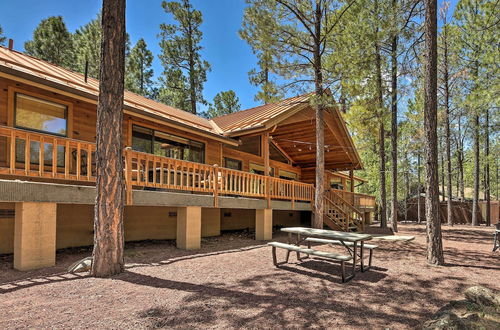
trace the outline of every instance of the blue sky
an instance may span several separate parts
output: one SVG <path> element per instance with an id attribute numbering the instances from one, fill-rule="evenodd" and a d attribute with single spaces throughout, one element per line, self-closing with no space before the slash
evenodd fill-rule
<path id="1" fill-rule="evenodd" d="M 246 42 L 240 39 L 238 32 L 241 24 L 245 0 L 192 0 L 193 6 L 202 11 L 204 20 L 202 27 L 204 38 L 202 42 L 204 49 L 202 55 L 212 66 L 204 91 L 205 98 L 209 101 L 220 91 L 232 89 L 236 91 L 243 109 L 258 105 L 253 98 L 258 89 L 251 85 L 248 80 L 247 72 L 256 65 L 256 59 Z M 24 42 L 31 39 L 33 31 L 42 19 L 52 16 L 62 15 L 68 28 L 72 32 L 95 17 L 103 3 L 99 0 L 81 0 L 77 1 L 61 0 L 23 0 L 22 2 L 9 0 L 0 0 L 0 23 L 7 37 L 14 39 L 14 49 L 24 51 Z M 145 39 L 149 49 L 156 55 L 160 53 L 158 34 L 160 23 L 167 21 L 167 16 L 161 6 L 161 0 L 127 0 L 127 30 L 131 38 L 132 45 L 141 37 Z M 154 65 L 155 75 L 161 74 L 162 69 L 160 61 L 155 57 Z"/>
<path id="2" fill-rule="evenodd" d="M 212 65 L 212 70 L 208 75 L 208 79 L 204 89 L 204 96 L 210 103 L 217 92 L 233 89 L 239 98 L 243 110 L 259 104 L 253 100 L 258 88 L 249 84 L 247 72 L 256 66 L 256 59 L 246 42 L 240 39 L 238 32 L 241 25 L 243 11 L 245 4 L 245 0 L 192 0 L 193 6 L 202 12 L 204 20 L 202 30 L 204 34 L 202 57 Z M 42 19 L 52 16 L 62 15 L 68 28 L 72 32 L 95 17 L 101 6 L 101 0 L 27 0 L 20 1 L 8 0 L 0 0 L 0 24 L 3 28 L 6 36 L 13 39 L 15 49 L 23 51 L 24 42 L 31 39 L 33 31 Z M 156 55 L 160 53 L 158 34 L 160 23 L 165 22 L 169 19 L 161 6 L 161 0 L 127 0 L 127 30 L 131 38 L 132 45 L 141 37 L 145 39 L 150 50 Z M 159 59 L 155 56 L 154 65 L 155 75 L 159 75 L 163 71 Z M 452 0 L 450 14 L 458 1 Z"/>

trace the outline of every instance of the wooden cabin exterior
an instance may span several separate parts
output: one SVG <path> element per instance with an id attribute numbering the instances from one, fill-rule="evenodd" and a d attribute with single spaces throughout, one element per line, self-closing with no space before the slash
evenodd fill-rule
<path id="1" fill-rule="evenodd" d="M 308 221 L 314 197 L 315 149 L 314 117 L 309 94 L 208 120 L 126 91 L 124 107 L 123 136 L 127 205 L 125 209 L 125 237 L 127 241 L 151 239 L 176 239 L 180 248 L 195 249 L 200 247 L 201 237 L 220 235 L 221 230 L 255 228 L 256 239 L 271 239 L 273 226 L 298 225 Z M 95 168 L 96 108 L 99 81 L 0 46 L 0 238 L 0 253 L 14 253 L 14 266 L 18 269 L 30 269 L 55 264 L 55 249 L 92 245 Z M 354 176 L 353 171 L 361 168 L 361 162 L 340 113 L 334 108 L 326 114 L 325 152 L 326 184 L 329 215 L 325 215 L 325 224 L 335 229 L 348 230 L 355 224 L 360 231 L 374 206 L 374 198 L 354 191 L 355 184 L 346 183 L 364 181 Z"/>

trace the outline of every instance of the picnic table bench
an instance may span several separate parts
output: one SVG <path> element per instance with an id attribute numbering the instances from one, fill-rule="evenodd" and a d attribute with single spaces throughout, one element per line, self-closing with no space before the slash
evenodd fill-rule
<path id="1" fill-rule="evenodd" d="M 371 267 L 371 259 L 372 251 L 377 246 L 371 246 L 365 247 L 364 242 L 371 239 L 371 235 L 310 228 L 300 227 L 281 228 L 281 231 L 288 232 L 288 244 L 276 242 L 268 243 L 272 247 L 273 263 L 277 266 L 288 262 L 290 252 L 296 252 L 298 261 L 305 259 L 300 257 L 300 253 L 306 254 L 307 258 L 312 255 L 341 262 L 342 281 L 343 283 L 352 279 L 355 275 L 356 266 L 359 260 L 361 264 L 360 270 L 363 272 L 367 270 Z M 335 245 L 340 245 L 346 248 L 348 255 L 343 255 L 338 253 L 321 251 L 311 248 L 310 242 L 325 243 Z M 276 247 L 287 250 L 286 258 L 285 262 L 278 263 L 276 257 Z M 363 250 L 370 249 L 370 256 L 369 267 L 364 268 L 364 257 Z M 345 272 L 345 263 L 352 260 L 352 274 L 346 277 Z M 292 242 L 292 233 L 297 236 L 294 245 Z M 306 241 L 308 245 L 307 248 L 299 246 Z"/>
<path id="2" fill-rule="evenodd" d="M 307 255 L 312 255 L 324 258 L 340 261 L 341 265 L 341 270 L 342 282 L 346 282 L 345 269 L 345 262 L 350 260 L 353 258 L 348 255 L 342 255 L 337 253 L 320 251 L 309 248 L 303 248 L 299 246 L 277 242 L 271 242 L 267 244 L 272 247 L 273 262 L 275 266 L 288 263 L 290 252 L 293 251 L 297 252 L 297 259 L 300 260 L 304 259 L 300 257 L 299 253 L 303 253 Z M 287 250 L 286 258 L 284 262 L 277 262 L 276 252 L 276 248 L 281 248 Z M 353 276 L 348 278 L 349 281 Z"/>

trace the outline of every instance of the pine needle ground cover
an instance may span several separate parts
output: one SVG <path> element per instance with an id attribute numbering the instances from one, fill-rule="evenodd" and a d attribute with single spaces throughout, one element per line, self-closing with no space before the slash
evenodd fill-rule
<path id="1" fill-rule="evenodd" d="M 366 273 L 358 273 L 352 281 L 341 285 L 337 265 L 313 259 L 297 264 L 292 254 L 291 263 L 278 269 L 273 266 L 269 247 L 252 239 L 252 233 L 227 233 L 222 236 L 202 240 L 202 250 L 194 252 L 177 250 L 171 241 L 133 243 L 126 246 L 126 272 L 108 279 L 90 278 L 85 273 L 67 274 L 65 270 L 71 263 L 88 255 L 90 250 L 75 249 L 58 252 L 56 267 L 30 272 L 12 271 L 10 256 L 0 258 L 0 328 L 136 328 L 305 328 L 382 328 L 403 329 L 419 327 L 435 313 L 451 301 L 463 299 L 465 289 L 478 284 L 493 290 L 500 290 L 498 253 L 492 253 L 492 228 L 472 228 L 467 226 L 443 227 L 446 267 L 426 266 L 425 225 L 401 224 L 398 235 L 414 235 L 417 239 L 408 243 L 394 243 L 376 242 L 379 246 L 374 255 L 374 267 Z M 275 239 L 285 241 L 286 237 L 276 231 Z"/>

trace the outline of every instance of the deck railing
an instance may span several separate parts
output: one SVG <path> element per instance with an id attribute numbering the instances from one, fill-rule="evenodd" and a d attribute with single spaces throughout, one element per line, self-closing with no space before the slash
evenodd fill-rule
<path id="1" fill-rule="evenodd" d="M 96 178 L 95 167 L 95 155 L 96 145 L 92 143 L 61 137 L 2 126 L 0 126 L 0 174 L 5 174 L 21 176 L 58 179 L 76 181 L 94 182 Z"/>
<path id="2" fill-rule="evenodd" d="M 193 192 L 212 195 L 216 197 L 224 195 L 267 199 L 268 203 L 272 200 L 304 201 L 312 202 L 314 198 L 314 187 L 310 184 L 287 180 L 219 167 L 215 165 L 209 165 L 180 160 L 135 151 L 125 147 L 124 153 L 125 167 L 125 179 L 127 198 L 127 203 L 132 204 L 132 189 L 167 190 Z M 96 179 L 95 144 L 89 142 L 3 126 L 0 126 L 0 174 L 22 177 L 40 178 L 93 183 Z M 215 207 L 219 198 L 214 198 Z"/>
<path id="3" fill-rule="evenodd" d="M 370 209 L 375 208 L 376 202 L 375 197 L 367 194 L 355 193 L 348 191 L 336 189 L 330 189 L 334 192 L 341 196 L 345 200 L 358 209 Z"/>
<path id="4" fill-rule="evenodd" d="M 131 191 L 133 186 L 142 187 L 193 192 L 208 193 L 216 197 L 221 195 L 260 198 L 269 200 L 274 199 L 294 201 L 312 201 L 314 197 L 314 185 L 235 170 L 170 158 L 139 152 L 126 148 L 124 152 L 126 161 L 125 172 L 127 187 L 127 199 L 130 204 L 132 196 Z M 214 202 L 217 203 L 217 197 Z"/>

